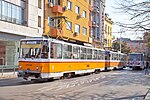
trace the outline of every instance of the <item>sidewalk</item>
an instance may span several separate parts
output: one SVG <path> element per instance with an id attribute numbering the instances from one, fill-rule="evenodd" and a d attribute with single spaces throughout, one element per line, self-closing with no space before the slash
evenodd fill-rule
<path id="1" fill-rule="evenodd" d="M 13 73 L 15 72 L 4 72 L 6 73 L 1 74 L 3 73 L 0 73 L 0 79 L 5 78 L 17 78 L 17 72 Z"/>

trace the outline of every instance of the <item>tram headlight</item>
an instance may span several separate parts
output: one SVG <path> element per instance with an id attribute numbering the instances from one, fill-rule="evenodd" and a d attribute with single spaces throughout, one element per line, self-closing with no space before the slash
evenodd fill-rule
<path id="1" fill-rule="evenodd" d="M 36 70 L 38 70 L 39 69 L 37 65 Z"/>
<path id="2" fill-rule="evenodd" d="M 20 70 L 22 67 L 23 66 L 19 66 Z"/>

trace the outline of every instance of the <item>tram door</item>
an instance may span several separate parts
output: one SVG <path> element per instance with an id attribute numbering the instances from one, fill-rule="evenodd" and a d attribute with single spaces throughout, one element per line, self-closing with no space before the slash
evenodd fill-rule
<path id="1" fill-rule="evenodd" d="M 110 66 L 110 51 L 105 51 L 105 70 L 111 69 L 109 68 Z"/>

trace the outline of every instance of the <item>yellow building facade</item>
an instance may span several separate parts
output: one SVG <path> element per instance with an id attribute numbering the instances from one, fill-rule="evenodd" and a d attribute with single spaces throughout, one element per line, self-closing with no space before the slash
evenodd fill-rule
<path id="1" fill-rule="evenodd" d="M 105 14 L 105 36 L 104 34 L 105 39 L 105 43 L 104 48 L 107 49 L 111 49 L 112 47 L 112 28 L 113 22 L 108 16 L 108 14 Z"/>
<path id="2" fill-rule="evenodd" d="M 45 0 L 44 4 L 45 8 L 44 19 L 44 34 L 49 36 L 55 38 L 73 41 L 79 41 L 87 43 L 92 43 L 91 39 L 89 36 L 90 19 L 89 16 L 90 9 L 89 0 Z"/>

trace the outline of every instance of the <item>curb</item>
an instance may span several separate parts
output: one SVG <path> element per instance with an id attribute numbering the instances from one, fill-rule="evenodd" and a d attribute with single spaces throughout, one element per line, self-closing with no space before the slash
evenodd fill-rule
<path id="1" fill-rule="evenodd" d="M 0 74 L 0 79 L 9 78 L 17 78 L 17 72 L 13 73 L 9 72 L 11 73 L 3 73 L 3 76 L 1 72 Z"/>

